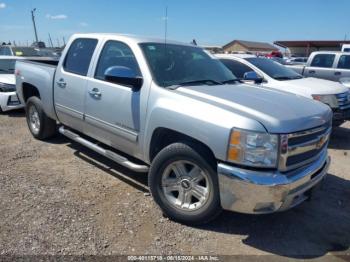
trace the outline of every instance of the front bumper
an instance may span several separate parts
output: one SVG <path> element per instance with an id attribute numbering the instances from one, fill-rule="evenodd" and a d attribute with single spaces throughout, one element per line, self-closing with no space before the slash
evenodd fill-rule
<path id="1" fill-rule="evenodd" d="M 0 92 L 0 107 L 2 110 L 3 111 L 7 111 L 16 109 L 23 108 L 23 106 L 20 101 L 16 93 L 17 92 Z"/>
<path id="2" fill-rule="evenodd" d="M 330 163 L 330 159 L 326 151 L 321 157 L 310 165 L 285 173 L 281 173 L 277 171 L 252 171 L 236 167 L 221 163 L 218 166 L 219 185 L 220 193 L 221 205 L 223 209 L 244 213 L 257 214 L 272 213 L 289 209 L 301 203 L 309 197 L 309 192 L 326 176 Z"/>

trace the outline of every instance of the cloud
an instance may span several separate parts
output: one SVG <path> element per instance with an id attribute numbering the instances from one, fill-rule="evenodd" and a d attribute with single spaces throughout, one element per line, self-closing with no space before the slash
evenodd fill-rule
<path id="1" fill-rule="evenodd" d="M 68 16 L 64 14 L 53 15 L 47 14 L 46 17 L 47 19 L 58 20 L 63 20 L 68 18 Z"/>
<path id="2" fill-rule="evenodd" d="M 2 9 L 6 8 L 6 4 L 4 3 L 0 3 L 0 9 Z"/>
<path id="3" fill-rule="evenodd" d="M 80 21 L 79 26 L 83 27 L 87 27 L 88 25 L 89 24 L 85 22 L 81 22 Z"/>

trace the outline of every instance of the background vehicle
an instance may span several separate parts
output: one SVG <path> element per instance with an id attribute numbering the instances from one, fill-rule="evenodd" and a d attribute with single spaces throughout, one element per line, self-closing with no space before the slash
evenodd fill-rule
<path id="1" fill-rule="evenodd" d="M 39 139 L 47 139 L 55 134 L 58 120 L 60 133 L 130 169 L 140 172 L 149 172 L 148 178 L 150 189 L 155 201 L 166 215 L 173 219 L 186 223 L 203 223 L 215 217 L 223 209 L 256 214 L 286 210 L 300 203 L 309 197 L 310 191 L 325 177 L 330 162 L 327 151 L 327 146 L 331 129 L 332 110 L 323 104 L 282 92 L 244 85 L 220 62 L 209 55 L 201 48 L 176 42 L 111 34 L 78 34 L 70 39 L 57 66 L 33 62 L 21 61 L 16 64 L 16 86 L 21 101 L 26 104 L 26 114 L 28 126 L 33 136 Z"/>
<path id="2" fill-rule="evenodd" d="M 0 46 L 0 56 L 7 56 L 28 57 L 50 57 L 59 58 L 60 54 L 61 54 L 61 50 L 56 48 L 47 48 L 27 47 L 21 47 L 9 45 L 2 45 L 4 46 Z"/>
<path id="3" fill-rule="evenodd" d="M 308 58 L 306 57 L 292 57 L 290 58 L 289 58 L 285 60 L 285 64 L 290 65 L 305 65 L 307 62 Z"/>
<path id="4" fill-rule="evenodd" d="M 47 57 L 28 57 L 6 56 L 0 56 L 0 111 L 7 111 L 16 109 L 23 108 L 23 105 L 18 98 L 16 93 L 15 76 L 15 67 L 16 61 L 20 60 L 41 61 L 45 61 L 48 63 L 55 63 L 56 59 L 51 58 Z"/>
<path id="5" fill-rule="evenodd" d="M 0 56 L 0 112 L 9 110 L 16 109 L 23 107 L 20 102 L 17 96 L 16 92 L 15 77 L 14 73 L 16 60 L 19 59 L 14 57 Z"/>
<path id="6" fill-rule="evenodd" d="M 336 82 L 313 78 L 305 78 L 298 74 L 292 70 L 269 59 L 246 55 L 242 55 L 238 56 L 234 55 L 216 55 L 231 71 L 236 76 L 243 81 L 254 82 L 262 86 L 288 92 L 299 95 L 322 102 L 330 106 L 334 112 L 333 123 L 336 126 L 340 125 L 346 120 L 350 120 L 350 93 L 348 88 Z"/>
<path id="7" fill-rule="evenodd" d="M 343 52 L 323 51 L 318 51 L 311 54 L 305 66 L 292 65 L 287 67 L 292 69 L 298 73 L 306 77 L 312 77 L 324 79 L 341 82 L 343 78 L 347 78 L 350 77 L 350 53 Z"/>
<path id="8" fill-rule="evenodd" d="M 342 52 L 350 52 L 350 44 L 343 44 L 342 48 Z"/>

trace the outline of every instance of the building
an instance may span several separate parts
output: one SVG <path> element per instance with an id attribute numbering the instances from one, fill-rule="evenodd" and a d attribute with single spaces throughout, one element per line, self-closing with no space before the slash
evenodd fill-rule
<path id="1" fill-rule="evenodd" d="M 290 54 L 294 56 L 304 57 L 308 57 L 312 52 L 317 51 L 341 51 L 342 45 L 345 44 L 350 44 L 350 41 L 339 40 L 339 41 L 334 40 L 328 41 L 320 41 L 316 40 L 314 41 L 310 40 L 312 41 L 275 41 L 274 44 L 283 48 L 288 49 L 289 49 Z"/>
<path id="2" fill-rule="evenodd" d="M 273 51 L 279 51 L 279 49 L 272 45 L 268 43 L 262 42 L 245 41 L 241 40 L 234 40 L 229 43 L 223 46 L 223 50 L 227 53 L 241 52 L 262 53 L 269 53 Z"/>
<path id="3" fill-rule="evenodd" d="M 211 53 L 215 53 L 213 54 L 218 53 L 223 53 L 223 50 L 221 46 L 201 46 L 202 48 L 210 52 Z"/>

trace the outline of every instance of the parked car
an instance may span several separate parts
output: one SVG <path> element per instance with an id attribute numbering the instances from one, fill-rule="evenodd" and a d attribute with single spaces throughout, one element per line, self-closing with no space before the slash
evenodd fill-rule
<path id="1" fill-rule="evenodd" d="M 16 60 L 19 59 L 15 57 L 0 56 L 0 112 L 8 111 L 11 110 L 21 108 L 23 107 L 18 98 L 16 92 L 15 77 L 14 73 Z"/>
<path id="2" fill-rule="evenodd" d="M 342 52 L 350 52 L 350 44 L 343 44 L 342 47 Z"/>
<path id="3" fill-rule="evenodd" d="M 299 65 L 293 65 L 287 66 L 292 69 L 298 73 L 306 77 L 312 77 L 324 79 L 341 82 L 343 78 L 347 78 L 350 77 L 350 53 L 343 52 L 323 51 L 319 51 L 317 52 L 313 52 L 308 59 L 307 63 L 303 66 Z"/>
<path id="4" fill-rule="evenodd" d="M 311 192 L 325 177 L 330 161 L 327 150 L 331 126 L 332 113 L 328 106 L 308 99 L 283 92 L 243 84 L 219 61 L 211 57 L 201 47 L 160 39 L 145 38 L 113 34 L 75 34 L 69 41 L 57 66 L 34 62 L 22 61 L 17 62 L 16 86 L 21 101 L 26 104 L 26 116 L 29 130 L 36 139 L 47 139 L 55 135 L 57 122 L 60 133 L 126 167 L 138 172 L 148 172 L 148 181 L 153 198 L 166 216 L 181 222 L 193 224 L 204 223 L 214 218 L 223 209 L 255 214 L 268 213 L 289 209 L 309 198 Z"/>
<path id="5" fill-rule="evenodd" d="M 345 120 L 350 120 L 350 93 L 348 88 L 337 82 L 314 78 L 306 78 L 286 67 L 269 59 L 246 55 L 237 56 L 224 54 L 226 55 L 216 55 L 230 70 L 235 76 L 244 81 L 255 82 L 261 86 L 288 92 L 301 96 L 320 101 L 330 106 L 334 113 L 333 120 L 333 124 L 337 126 L 341 125 Z"/>
<path id="6" fill-rule="evenodd" d="M 292 57 L 287 59 L 286 58 L 285 63 L 287 65 L 306 65 L 308 58 L 306 57 Z"/>
<path id="7" fill-rule="evenodd" d="M 0 46 L 0 56 L 7 56 L 28 57 L 51 57 L 58 58 L 61 54 L 61 50 L 57 48 L 48 48 L 28 47 L 21 47 L 9 45 L 2 45 L 4 46 Z"/>

